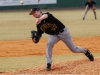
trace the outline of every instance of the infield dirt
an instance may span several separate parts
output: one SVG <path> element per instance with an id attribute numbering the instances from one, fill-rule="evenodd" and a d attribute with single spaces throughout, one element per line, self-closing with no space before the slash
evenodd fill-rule
<path id="1" fill-rule="evenodd" d="M 95 61 L 92 62 L 87 59 L 75 60 L 71 60 L 63 62 L 55 63 L 52 64 L 52 70 L 50 71 L 45 71 L 45 69 L 46 65 L 43 65 L 38 67 L 34 67 L 26 69 L 14 71 L 12 71 L 0 73 L 0 75 L 10 75 L 25 74 L 23 75 L 27 74 L 31 75 L 31 74 L 35 75 L 33 74 L 43 74 L 41 75 L 46 74 L 69 74 L 86 75 L 100 75 L 100 58 L 95 58 Z M 0 57 L 8 57 L 19 56 L 17 57 L 21 56 L 25 56 L 40 55 L 45 55 L 46 45 L 48 40 L 46 39 L 41 39 L 39 43 L 37 44 L 35 44 L 31 41 L 33 40 L 25 40 L 3 41 L 0 42 Z M 85 48 L 88 48 L 92 53 L 96 53 L 100 52 L 100 45 L 99 47 L 100 43 L 100 37 L 84 37 L 80 38 L 73 38 L 74 41 L 76 45 L 81 46 Z M 53 54 L 55 55 L 62 54 L 72 54 L 72 53 L 66 46 L 62 41 L 60 41 L 54 46 L 53 50 Z"/>

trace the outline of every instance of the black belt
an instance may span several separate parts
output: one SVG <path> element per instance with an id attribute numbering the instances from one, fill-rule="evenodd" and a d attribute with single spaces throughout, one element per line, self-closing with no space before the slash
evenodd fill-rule
<path id="1" fill-rule="evenodd" d="M 55 34 L 58 35 L 64 31 L 64 30 L 65 29 L 61 30 L 60 31 Z"/>

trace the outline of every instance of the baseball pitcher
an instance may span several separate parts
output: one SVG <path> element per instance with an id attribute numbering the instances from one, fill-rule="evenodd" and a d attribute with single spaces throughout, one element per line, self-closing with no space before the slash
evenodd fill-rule
<path id="1" fill-rule="evenodd" d="M 92 55 L 88 49 L 83 48 L 79 46 L 76 46 L 73 41 L 69 31 L 65 25 L 60 21 L 56 18 L 50 13 L 49 12 L 43 13 L 42 12 L 39 8 L 33 8 L 29 14 L 30 15 L 34 15 L 32 16 L 38 19 L 36 21 L 37 31 L 33 32 L 35 31 L 30 32 L 32 33 L 32 40 L 34 43 L 38 43 L 40 39 L 41 38 L 43 33 L 49 34 L 50 36 L 47 44 L 46 55 L 47 66 L 46 69 L 47 71 L 51 70 L 52 58 L 52 51 L 53 47 L 58 41 L 62 40 L 66 45 L 72 52 L 80 53 L 84 53 L 89 59 L 91 61 L 95 60 L 94 59 L 93 55 Z M 39 39 L 36 38 L 39 37 Z"/>

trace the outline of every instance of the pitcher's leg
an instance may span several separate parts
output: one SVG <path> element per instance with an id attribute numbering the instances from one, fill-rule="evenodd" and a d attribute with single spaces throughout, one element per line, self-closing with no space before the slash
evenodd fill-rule
<path id="1" fill-rule="evenodd" d="M 90 61 L 94 61 L 94 57 L 91 52 L 87 49 L 83 48 L 79 46 L 76 46 L 73 41 L 69 33 L 65 36 L 67 37 L 66 40 L 61 39 L 64 41 L 64 42 L 68 47 L 71 51 L 79 53 L 83 53 L 88 57 Z"/>
<path id="2" fill-rule="evenodd" d="M 75 45 L 70 34 L 71 33 L 67 33 L 68 31 L 67 27 L 66 29 L 65 27 L 63 34 L 62 32 L 59 36 L 62 41 L 66 44 L 69 49 L 73 52 L 86 53 L 86 49 L 82 48 L 83 47 L 77 46 Z"/>
<path id="3" fill-rule="evenodd" d="M 57 35 L 50 35 L 47 45 L 46 55 L 46 59 L 47 63 L 50 63 L 51 65 L 52 61 L 51 58 L 52 60 L 52 49 L 56 42 L 57 43 L 59 41 L 59 37 L 58 39 Z"/>
<path id="4" fill-rule="evenodd" d="M 79 46 L 76 46 L 73 41 L 71 36 L 69 32 L 66 36 L 68 36 L 66 40 L 63 40 L 64 42 L 72 52 L 85 53 L 86 53 L 86 50 L 83 48 Z"/>

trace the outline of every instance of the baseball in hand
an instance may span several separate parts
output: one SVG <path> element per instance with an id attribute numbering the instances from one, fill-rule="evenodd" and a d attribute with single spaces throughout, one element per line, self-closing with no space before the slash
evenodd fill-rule
<path id="1" fill-rule="evenodd" d="M 20 4 L 24 4 L 24 1 L 21 0 L 20 3 Z"/>

